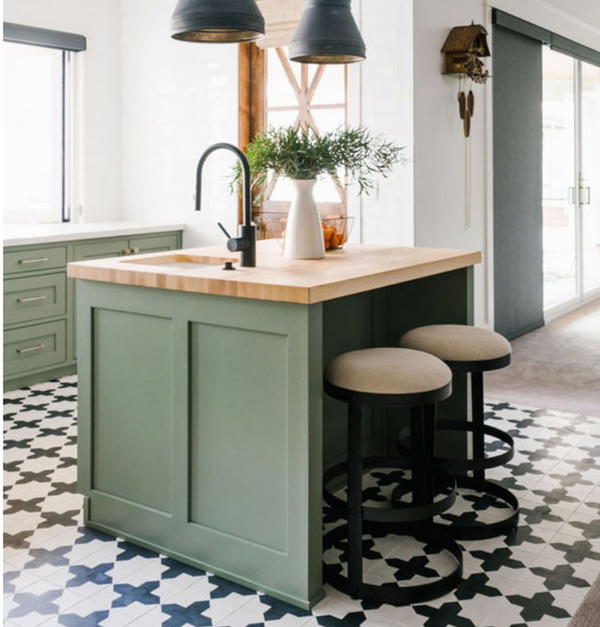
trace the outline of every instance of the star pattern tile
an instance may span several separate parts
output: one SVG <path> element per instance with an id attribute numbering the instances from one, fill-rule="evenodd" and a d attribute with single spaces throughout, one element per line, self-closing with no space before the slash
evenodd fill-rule
<path id="1" fill-rule="evenodd" d="M 327 586 L 327 596 L 310 613 L 150 550 L 82 526 L 83 499 L 76 491 L 76 377 L 66 377 L 4 394 L 4 616 L 7 627 L 63 625 L 69 627 L 168 626 L 279 627 L 419 627 L 506 627 L 566 625 L 596 577 L 600 561 L 600 420 L 556 411 L 516 407 L 505 401 L 486 404 L 486 421 L 511 433 L 516 440 L 516 456 L 506 467 L 492 470 L 488 476 L 515 492 L 523 505 L 519 527 L 508 536 L 482 541 L 463 541 L 465 569 L 463 581 L 455 591 L 435 601 L 402 608 L 356 601 Z M 385 585 L 408 585 L 429 580 L 449 566 L 448 556 L 433 545 L 403 536 L 380 533 L 363 537 L 364 580 Z M 365 478 L 363 497 L 371 506 L 385 506 L 392 497 L 401 500 L 409 495 L 409 473 L 396 469 L 373 469 Z M 506 516 L 507 506 L 493 498 L 463 490 L 453 508 L 439 520 L 449 525 L 473 520 L 492 521 Z M 343 540 L 323 554 L 327 567 L 345 571 L 347 546 Z M 327 531 L 339 524 L 331 510 L 324 508 L 324 526 Z M 490 453 L 499 452 L 497 443 L 490 443 Z"/>

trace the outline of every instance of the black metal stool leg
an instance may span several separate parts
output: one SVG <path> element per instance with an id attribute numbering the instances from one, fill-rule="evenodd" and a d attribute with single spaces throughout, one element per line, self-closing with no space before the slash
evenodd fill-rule
<path id="1" fill-rule="evenodd" d="M 484 420 L 483 374 L 482 372 L 471 372 L 471 402 L 473 426 L 473 457 L 475 460 L 484 459 L 485 455 Z M 473 471 L 473 478 L 481 481 L 485 481 L 485 469 Z"/>
<path id="2" fill-rule="evenodd" d="M 424 505 L 427 501 L 427 477 L 423 462 L 426 456 L 426 440 L 424 424 L 423 407 L 419 406 L 410 408 L 410 417 L 411 445 L 415 462 L 411 470 L 412 474 L 412 501 L 414 505 Z"/>
<path id="3" fill-rule="evenodd" d="M 362 439 L 362 414 L 360 405 L 350 401 L 348 409 L 348 465 L 347 469 L 348 477 L 348 511 L 347 515 L 348 525 L 348 578 L 351 596 L 356 597 L 359 593 L 363 578 L 362 567 Z"/>
<path id="4" fill-rule="evenodd" d="M 425 453 L 424 460 L 427 470 L 426 495 L 425 493 L 426 503 L 433 503 L 436 492 L 435 475 L 433 471 L 435 452 L 435 444 L 436 436 L 435 429 L 436 405 L 428 405 L 424 407 L 423 414 Z"/>

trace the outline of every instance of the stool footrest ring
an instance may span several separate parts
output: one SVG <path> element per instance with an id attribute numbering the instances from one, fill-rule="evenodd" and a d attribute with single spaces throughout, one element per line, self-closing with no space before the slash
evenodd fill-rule
<path id="1" fill-rule="evenodd" d="M 511 507 L 512 511 L 511 515 L 506 518 L 492 523 L 458 524 L 447 524 L 435 523 L 435 527 L 444 531 L 457 540 L 479 540 L 488 539 L 508 534 L 517 527 L 519 519 L 519 502 L 512 492 L 495 482 L 468 477 L 456 477 L 458 487 L 472 490 L 496 497 Z"/>
<path id="2" fill-rule="evenodd" d="M 508 445 L 509 449 L 497 455 L 482 458 L 460 459 L 436 457 L 435 462 L 448 471 L 454 474 L 465 474 L 470 471 L 481 471 L 505 465 L 513 459 L 514 455 L 514 439 L 507 433 L 495 427 L 487 425 L 483 425 L 482 430 L 485 435 L 489 435 L 503 442 Z M 474 426 L 472 422 L 461 421 L 457 420 L 439 420 L 437 423 L 437 432 L 449 431 L 474 432 Z M 403 443 L 407 431 L 406 429 L 401 431 L 398 437 L 398 448 L 401 453 L 408 454 L 408 450 Z"/>
<path id="3" fill-rule="evenodd" d="M 394 500 L 392 508 L 362 507 L 362 517 L 364 521 L 376 523 L 412 523 L 430 520 L 435 516 L 442 514 L 453 506 L 456 500 L 456 479 L 445 470 L 434 466 L 431 471 L 435 474 L 436 486 L 445 486 L 448 493 L 442 498 L 432 503 L 421 505 L 415 505 L 411 503 L 404 504 Z M 324 473 L 324 479 L 323 496 L 328 505 L 341 517 L 345 517 L 347 513 L 347 502 L 333 494 L 327 487 L 330 482 L 347 473 L 347 463 L 343 462 L 333 467 Z M 376 468 L 396 468 L 406 470 L 407 468 L 394 458 L 372 457 L 363 459 L 363 466 L 364 470 Z"/>
<path id="4" fill-rule="evenodd" d="M 340 572 L 342 566 L 324 564 L 324 580 L 335 588 L 355 598 L 359 598 L 366 601 L 401 606 L 426 602 L 441 597 L 455 589 L 461 583 L 463 570 L 463 558 L 461 548 L 452 537 L 437 528 L 411 525 L 401 532 L 406 532 L 422 542 L 435 545 L 449 552 L 456 559 L 456 566 L 450 573 L 432 582 L 408 586 L 399 586 L 393 583 L 372 585 L 364 582 L 356 589 L 352 590 L 348 578 Z M 345 539 L 347 534 L 347 525 L 343 524 L 326 534 L 324 538 L 324 548 L 326 549 Z M 369 533 L 368 524 L 364 531 Z"/>

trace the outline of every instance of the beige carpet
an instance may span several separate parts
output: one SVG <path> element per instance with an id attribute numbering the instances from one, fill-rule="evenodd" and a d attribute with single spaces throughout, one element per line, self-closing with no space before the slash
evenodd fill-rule
<path id="1" fill-rule="evenodd" d="M 485 374 L 486 397 L 541 408 L 547 408 L 600 417 L 600 301 L 596 301 L 576 311 L 557 319 L 545 327 L 519 338 L 513 342 L 513 363 L 508 368 Z"/>

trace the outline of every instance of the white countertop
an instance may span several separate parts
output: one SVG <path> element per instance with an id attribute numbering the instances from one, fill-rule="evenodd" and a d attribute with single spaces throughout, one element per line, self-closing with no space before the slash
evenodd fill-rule
<path id="1" fill-rule="evenodd" d="M 154 223 L 153 224 L 133 222 L 119 221 L 113 222 L 42 224 L 15 224 L 3 225 L 3 243 L 5 247 L 26 245 L 30 245 L 88 239 L 122 236 L 160 232 L 184 230 L 186 225 L 177 223 Z"/>

